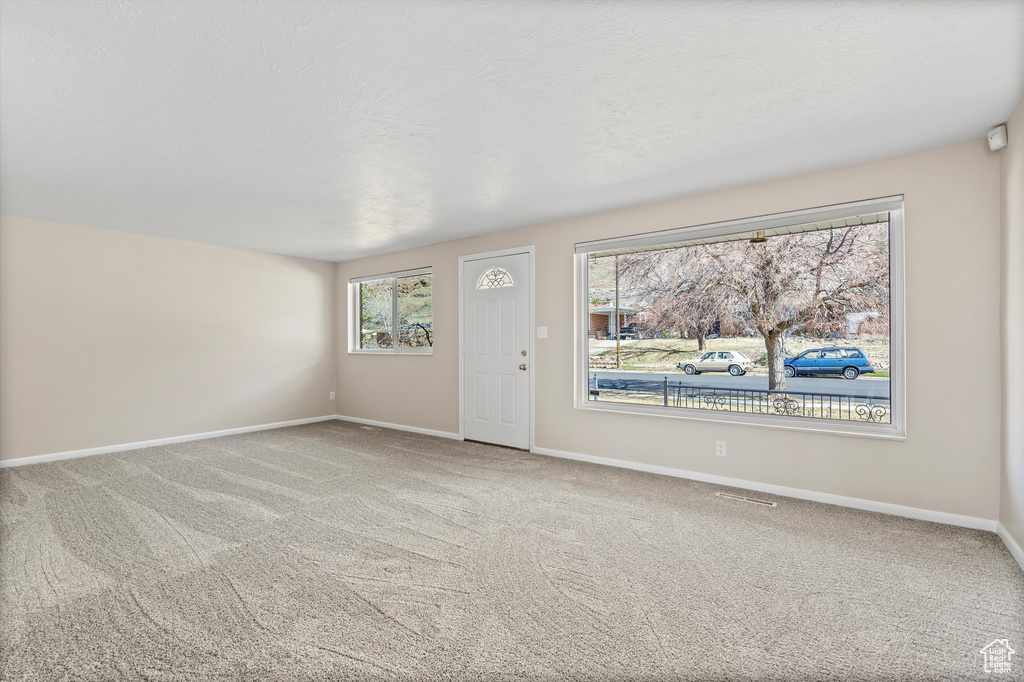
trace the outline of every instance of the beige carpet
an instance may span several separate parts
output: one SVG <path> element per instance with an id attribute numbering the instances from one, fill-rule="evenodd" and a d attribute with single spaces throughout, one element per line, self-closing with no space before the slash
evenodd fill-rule
<path id="1" fill-rule="evenodd" d="M 345 680 L 919 680 L 1024 679 L 1024 575 L 994 534 L 756 494 L 780 503 L 772 509 L 715 497 L 717 486 L 339 422 L 318 424 L 0 471 L 1 676 L 6 680 Z M 1007 639 L 1018 652 L 1012 675 L 985 675 L 979 650 L 995 638 Z"/>

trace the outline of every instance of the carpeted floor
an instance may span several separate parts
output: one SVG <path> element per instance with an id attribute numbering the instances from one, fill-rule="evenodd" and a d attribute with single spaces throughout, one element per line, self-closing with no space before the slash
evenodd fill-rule
<path id="1" fill-rule="evenodd" d="M 4 680 L 111 679 L 194 680 L 957 680 L 986 679 L 979 650 L 993 640 L 1007 638 L 1018 653 L 1010 679 L 1024 678 L 1024 575 L 994 534 L 756 494 L 780 503 L 772 509 L 713 496 L 718 486 L 340 422 L 323 423 L 0 471 L 0 636 L 0 675 Z"/>

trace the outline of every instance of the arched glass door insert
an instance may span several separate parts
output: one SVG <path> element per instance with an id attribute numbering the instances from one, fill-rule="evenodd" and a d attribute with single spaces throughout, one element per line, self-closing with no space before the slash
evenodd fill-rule
<path id="1" fill-rule="evenodd" d="M 481 276 L 477 285 L 477 289 L 502 288 L 511 287 L 515 286 L 512 276 L 505 268 L 499 267 L 492 267 L 484 272 Z"/>

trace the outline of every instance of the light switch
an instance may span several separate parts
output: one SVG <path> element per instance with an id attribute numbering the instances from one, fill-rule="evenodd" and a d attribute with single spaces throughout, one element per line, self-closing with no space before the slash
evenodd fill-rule
<path id="1" fill-rule="evenodd" d="M 547 326 L 537 326 L 537 338 L 547 338 Z"/>

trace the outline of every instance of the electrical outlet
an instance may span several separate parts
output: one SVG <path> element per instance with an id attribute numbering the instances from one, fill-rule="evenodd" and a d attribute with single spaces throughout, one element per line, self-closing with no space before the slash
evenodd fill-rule
<path id="1" fill-rule="evenodd" d="M 716 441 L 716 445 L 715 454 L 722 457 L 726 456 L 726 443 L 723 441 Z"/>
<path id="2" fill-rule="evenodd" d="M 335 392 L 330 392 L 330 400 L 335 400 Z"/>

